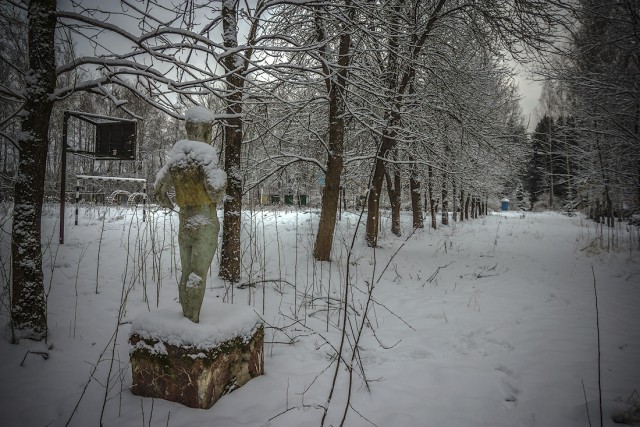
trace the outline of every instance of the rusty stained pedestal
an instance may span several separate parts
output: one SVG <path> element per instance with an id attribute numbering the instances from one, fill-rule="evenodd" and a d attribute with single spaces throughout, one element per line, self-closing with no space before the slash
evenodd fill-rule
<path id="1" fill-rule="evenodd" d="M 210 345 L 203 346 L 196 343 L 180 343 L 176 345 L 174 338 L 153 337 L 148 331 L 136 331 L 135 322 L 129 341 L 131 346 L 130 357 L 133 378 L 132 391 L 136 395 L 159 398 L 180 403 L 189 407 L 206 409 L 211 407 L 220 397 L 247 383 L 251 379 L 264 373 L 264 360 L 263 353 L 264 331 L 262 324 L 248 325 L 250 332 Z M 202 329 L 202 325 L 193 323 L 185 319 L 186 324 L 182 321 L 181 326 L 193 325 Z M 152 314 L 147 312 L 141 316 Z"/>

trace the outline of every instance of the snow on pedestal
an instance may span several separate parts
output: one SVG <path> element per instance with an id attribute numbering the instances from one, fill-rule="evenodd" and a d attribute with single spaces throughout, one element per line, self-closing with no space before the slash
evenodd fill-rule
<path id="1" fill-rule="evenodd" d="M 264 373 L 263 360 L 263 347 L 264 331 L 262 322 L 251 307 L 208 302 L 201 308 L 200 323 L 195 323 L 184 317 L 179 305 L 171 309 L 164 309 L 142 314 L 133 321 L 130 337 L 130 357 L 133 379 L 132 392 L 137 395 L 164 399 L 181 403 L 194 408 L 209 408 L 222 396 L 243 385 L 251 379 Z"/>

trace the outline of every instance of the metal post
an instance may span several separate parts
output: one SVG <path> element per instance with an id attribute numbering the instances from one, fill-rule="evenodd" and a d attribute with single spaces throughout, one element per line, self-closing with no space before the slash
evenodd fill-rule
<path id="1" fill-rule="evenodd" d="M 146 208 L 147 190 L 147 184 L 146 179 L 143 183 L 143 195 L 144 193 L 143 200 L 143 222 L 145 222 L 146 218 Z"/>
<path id="2" fill-rule="evenodd" d="M 75 225 L 78 225 L 78 212 L 79 208 L 78 207 L 80 196 L 80 179 L 76 178 L 76 187 L 75 206 Z"/>

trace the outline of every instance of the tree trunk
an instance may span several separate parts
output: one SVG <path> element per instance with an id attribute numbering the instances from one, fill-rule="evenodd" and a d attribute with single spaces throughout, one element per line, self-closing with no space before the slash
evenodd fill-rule
<path id="1" fill-rule="evenodd" d="M 401 198 L 401 181 L 397 163 L 396 165 L 392 165 L 393 173 L 393 179 L 388 167 L 385 173 L 388 194 L 391 206 L 392 221 L 391 222 L 391 232 L 397 236 L 401 236 L 400 218 Z M 397 149 L 395 149 L 393 153 L 394 160 L 397 160 Z"/>
<path id="2" fill-rule="evenodd" d="M 464 216 L 466 220 L 469 220 L 469 210 L 471 198 L 469 195 L 467 195 L 464 206 Z"/>
<path id="3" fill-rule="evenodd" d="M 376 247 L 379 227 L 379 200 L 385 175 L 385 167 L 384 160 L 390 151 L 396 146 L 397 132 L 395 128 L 400 122 L 400 105 L 402 96 L 398 97 L 397 87 L 399 70 L 398 57 L 398 35 L 391 30 L 388 40 L 387 61 L 386 70 L 387 74 L 386 78 L 389 94 L 394 94 L 387 99 L 391 104 L 386 106 L 385 118 L 386 124 L 376 158 L 368 200 L 365 241 L 369 247 Z M 390 28 L 398 26 L 400 3 L 395 3 L 392 9 L 393 13 L 389 20 Z"/>
<path id="4" fill-rule="evenodd" d="M 554 210 L 555 205 L 554 192 L 555 191 L 554 186 L 554 163 L 552 141 L 553 136 L 551 130 L 549 133 L 549 199 L 548 201 L 550 210 Z"/>
<path id="5" fill-rule="evenodd" d="M 382 142 L 379 149 L 375 164 L 371 187 L 368 199 L 368 205 L 366 225 L 366 234 L 365 238 L 366 242 L 369 247 L 376 247 L 378 234 L 379 222 L 379 200 L 385 175 L 385 170 L 384 159 L 390 150 L 395 144 L 395 131 L 391 128 L 386 130 L 382 138 Z"/>
<path id="6" fill-rule="evenodd" d="M 471 200 L 471 218 L 473 219 L 477 219 L 478 215 L 478 200 L 477 196 L 473 196 Z"/>
<path id="7" fill-rule="evenodd" d="M 434 197 L 433 184 L 433 170 L 431 164 L 428 167 L 428 189 L 430 205 L 431 227 L 436 230 L 436 210 Z"/>
<path id="8" fill-rule="evenodd" d="M 227 56 L 224 60 L 225 67 L 229 73 L 226 79 L 226 86 L 227 94 L 225 98 L 227 117 L 224 124 L 224 152 L 225 170 L 227 174 L 227 188 L 224 200 L 224 214 L 222 244 L 220 254 L 220 261 L 219 278 L 233 282 L 240 281 L 241 261 L 240 240 L 241 228 L 242 194 L 241 157 L 241 147 L 243 136 L 243 124 L 241 115 L 243 111 L 242 98 L 242 92 L 244 81 L 241 75 L 230 70 L 237 70 L 240 55 L 236 53 Z M 237 47 L 237 3 L 229 2 L 222 2 L 222 11 L 223 31 L 225 35 L 223 42 L 225 47 L 232 49 Z"/>
<path id="9" fill-rule="evenodd" d="M 457 186 L 455 178 L 452 183 L 452 189 L 453 209 L 452 215 L 453 221 L 457 221 L 458 217 L 457 212 L 458 207 L 457 204 Z"/>
<path id="10" fill-rule="evenodd" d="M 396 3 L 394 13 L 390 20 L 390 34 L 387 47 L 387 76 L 388 92 L 394 95 L 389 99 L 390 103 L 386 107 L 385 119 L 386 125 L 378 151 L 372 181 L 372 185 L 369 193 L 366 232 L 365 238 L 368 246 L 373 247 L 377 246 L 377 241 L 379 222 L 379 199 L 385 172 L 384 159 L 390 150 L 396 146 L 397 134 L 395 127 L 401 123 L 400 114 L 404 96 L 415 80 L 416 72 L 414 66 L 404 66 L 398 57 L 399 35 L 395 30 L 399 27 L 400 13 L 400 3 Z M 434 7 L 424 28 L 414 39 L 414 44 L 411 49 L 410 60 L 416 60 L 439 19 L 441 11 L 447 0 L 438 0 Z"/>
<path id="11" fill-rule="evenodd" d="M 474 195 L 472 198 L 471 196 L 470 209 L 470 215 L 471 219 L 475 219 L 476 217 L 476 198 Z"/>
<path id="12" fill-rule="evenodd" d="M 339 67 L 335 77 L 326 62 L 322 65 L 325 76 L 325 81 L 329 97 L 329 151 L 325 176 L 325 185 L 321 201 L 321 213 L 313 253 L 315 258 L 320 261 L 330 261 L 331 252 L 335 228 L 336 218 L 340 194 L 340 183 L 343 166 L 345 125 L 344 115 L 346 102 L 346 90 L 349 71 L 348 67 L 350 63 L 351 33 L 348 28 L 344 28 L 340 38 L 338 63 Z M 321 43 L 327 38 L 319 16 L 316 21 L 316 32 L 318 40 Z M 345 5 L 348 9 L 350 23 L 354 20 L 355 8 L 350 8 L 352 2 L 346 1 Z M 326 46 L 324 44 L 323 57 L 327 58 Z M 347 21 L 343 27 L 350 25 Z"/>
<path id="13" fill-rule="evenodd" d="M 442 225 L 449 225 L 448 204 L 447 178 L 447 172 L 443 170 L 442 181 L 442 189 L 441 193 L 442 201 L 442 206 L 441 221 Z"/>
<path id="14" fill-rule="evenodd" d="M 424 228 L 424 220 L 422 211 L 421 200 L 421 184 L 417 172 L 416 164 L 412 164 L 411 168 L 410 179 L 410 186 L 412 209 L 413 224 L 413 228 Z M 409 158 L 410 162 L 415 162 L 415 158 L 410 155 Z"/>
<path id="15" fill-rule="evenodd" d="M 32 0 L 28 7 L 29 72 L 25 94 L 24 114 L 21 127 L 20 158 L 14 193 L 14 207 L 12 229 L 12 271 L 11 322 L 13 341 L 16 342 L 23 338 L 38 340 L 47 339 L 47 307 L 43 281 L 41 246 L 41 218 L 47 155 L 49 142 L 48 133 L 53 103 L 51 96 L 55 89 L 56 80 L 55 66 L 54 34 L 56 22 L 56 0 Z"/>
<path id="16" fill-rule="evenodd" d="M 335 229 L 336 217 L 339 202 L 340 180 L 341 174 L 343 167 L 343 150 L 344 120 L 341 118 L 337 119 L 331 111 L 334 108 L 330 108 L 330 116 L 334 116 L 334 120 L 330 125 L 330 129 L 329 144 L 331 153 L 328 157 L 327 168 L 325 175 L 325 186 L 322 193 L 321 212 L 313 253 L 315 258 L 320 261 L 329 261 Z"/>
<path id="17" fill-rule="evenodd" d="M 242 131 L 242 119 L 226 119 L 224 136 L 225 144 L 224 156 L 227 175 L 227 187 L 224 199 L 223 230 L 219 276 L 225 280 L 236 282 L 240 280 L 241 255 L 240 250 L 241 217 L 242 207 L 242 178 L 240 174 Z M 242 109 L 241 104 L 231 105 L 227 108 L 227 114 L 241 113 Z"/>

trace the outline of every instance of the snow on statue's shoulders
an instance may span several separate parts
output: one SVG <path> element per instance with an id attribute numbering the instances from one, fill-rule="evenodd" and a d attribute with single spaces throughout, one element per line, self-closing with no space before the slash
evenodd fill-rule
<path id="1" fill-rule="evenodd" d="M 158 340 L 167 344 L 178 346 L 195 347 L 199 349 L 206 350 L 214 348 L 223 342 L 240 337 L 247 341 L 252 337 L 258 327 L 262 325 L 262 321 L 253 308 L 249 306 L 229 304 L 217 302 L 207 302 L 202 308 L 200 315 L 200 323 L 194 323 L 183 315 L 181 307 L 177 304 L 173 307 L 143 313 L 133 320 L 131 330 L 131 335 L 135 334 L 144 339 Z"/>
<path id="2" fill-rule="evenodd" d="M 172 167 L 185 168 L 195 163 L 203 167 L 210 185 L 214 188 L 221 188 L 225 186 L 227 178 L 226 173 L 218 167 L 217 153 L 214 147 L 204 142 L 184 139 L 175 143 L 171 150 L 169 158 L 167 162 L 156 175 L 156 187 Z"/>
<path id="3" fill-rule="evenodd" d="M 169 162 L 167 164 L 168 167 L 186 167 L 193 162 L 200 164 L 204 169 L 208 181 L 210 186 L 216 189 L 226 186 L 227 177 L 226 173 L 218 167 L 216 148 L 208 144 L 199 141 L 187 140 L 181 140 L 176 143 L 172 149 Z"/>
<path id="4" fill-rule="evenodd" d="M 207 123 L 213 123 L 214 119 L 213 113 L 208 109 L 202 106 L 193 106 L 188 109 L 185 113 L 185 119 L 190 122 Z"/>
<path id="5" fill-rule="evenodd" d="M 170 153 L 170 157 L 167 163 L 168 167 L 175 166 L 187 166 L 187 163 L 191 163 L 193 162 L 208 166 L 217 167 L 218 164 L 216 151 L 214 147 L 203 142 L 190 140 L 180 140 L 174 144 Z"/>

